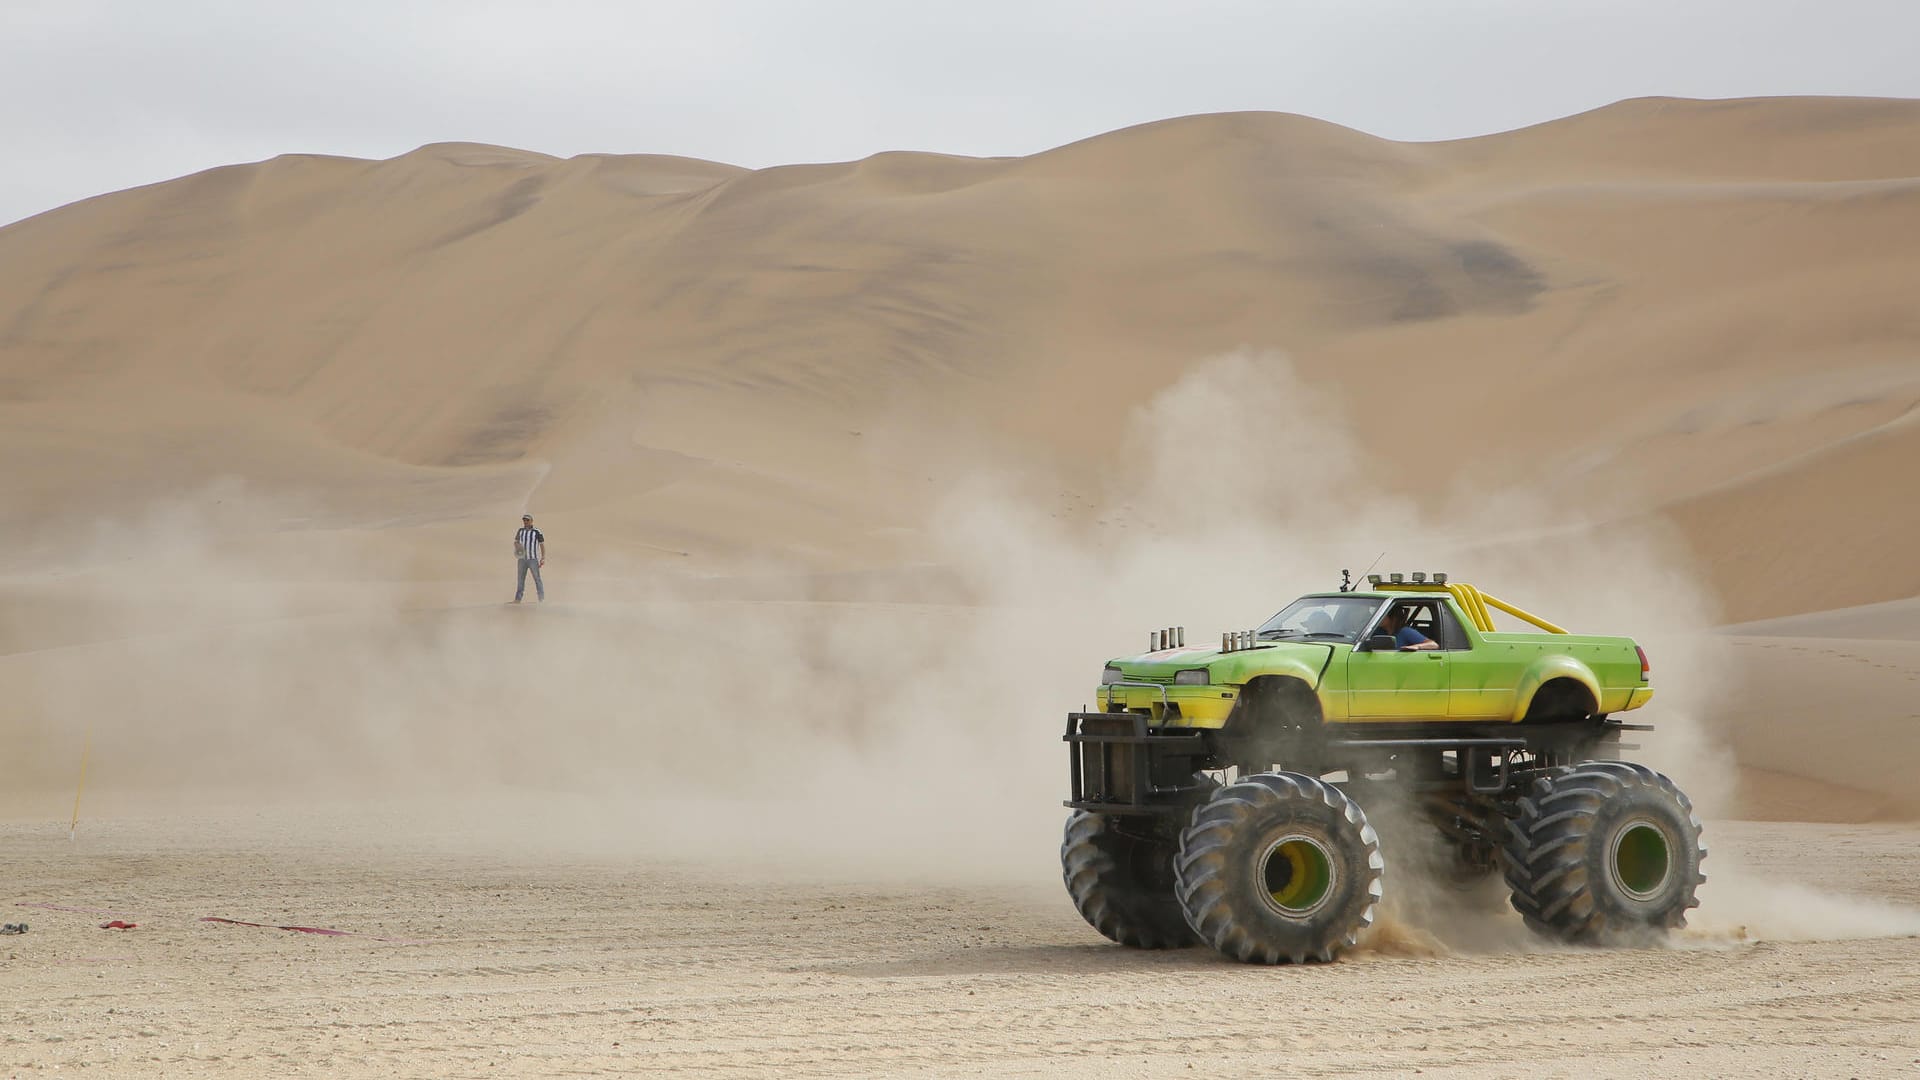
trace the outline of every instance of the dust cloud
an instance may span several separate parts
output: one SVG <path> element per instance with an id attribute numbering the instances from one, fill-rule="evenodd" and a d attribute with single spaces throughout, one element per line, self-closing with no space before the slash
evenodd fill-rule
<path id="1" fill-rule="evenodd" d="M 1065 784 L 1064 713 L 1088 701 L 1107 657 L 1135 652 L 1148 628 L 1183 624 L 1194 642 L 1256 624 L 1301 591 L 1335 586 L 1341 567 L 1444 570 L 1581 631 L 1632 634 L 1653 654 L 1660 700 L 1643 714 L 1660 725 L 1639 757 L 1673 775 L 1708 813 L 1725 806 L 1734 782 L 1730 756 L 1710 744 L 1692 718 L 1715 689 L 1708 651 L 1695 644 L 1712 624 L 1712 606 L 1678 543 L 1655 524 L 1597 529 L 1573 499 L 1456 490 L 1440 501 L 1384 492 L 1366 479 L 1380 466 L 1337 403 L 1306 383 L 1279 354 L 1244 351 L 1205 363 L 1134 416 L 1104 489 L 1077 515 L 1056 514 L 1064 481 L 1023 462 L 976 466 L 928 516 L 925 559 L 957 577 L 970 603 L 716 601 L 644 569 L 576 556 L 553 604 L 509 608 L 371 561 L 353 533 L 268 558 L 230 538 L 280 531 L 301 517 L 295 499 L 227 489 L 211 522 L 207 499 L 103 527 L 74 561 L 73 589 L 116 598 L 78 644 L 0 657 L 27 728 L 8 767 L 11 798 L 64 809 L 82 737 L 92 742 L 90 814 L 155 813 L 214 803 L 241 808 L 384 808 L 385 843 L 419 843 L 520 855 L 683 858 L 771 875 L 840 874 L 1034 882 L 1054 880 Z M 1406 876 L 1375 948 L 1478 951 L 1533 947 L 1492 884 L 1452 891 L 1417 870 Z M 980 446 L 927 450 L 991 462 Z M 299 821 L 273 826 L 280 841 L 298 843 Z"/>
<path id="2" fill-rule="evenodd" d="M 1920 936 L 1920 910 L 1873 899 L 1842 894 L 1796 882 L 1764 879 L 1754 867 L 1737 866 L 1713 875 L 1701 891 L 1702 906 L 1690 922 L 1688 939 L 1693 943 L 1719 943 L 1755 940 L 1792 941 L 1822 941 Z"/>

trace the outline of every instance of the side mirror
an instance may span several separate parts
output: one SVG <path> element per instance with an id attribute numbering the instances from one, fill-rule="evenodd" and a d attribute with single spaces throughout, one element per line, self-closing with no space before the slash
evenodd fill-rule
<path id="1" fill-rule="evenodd" d="M 1375 634 L 1367 639 L 1363 644 L 1360 651 L 1372 652 L 1381 651 L 1396 651 L 1398 647 L 1395 637 L 1385 634 Z"/>

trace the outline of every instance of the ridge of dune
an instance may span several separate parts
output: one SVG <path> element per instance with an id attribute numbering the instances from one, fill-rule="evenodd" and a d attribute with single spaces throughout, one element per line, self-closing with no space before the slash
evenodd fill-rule
<path id="1" fill-rule="evenodd" d="M 1920 596 L 1920 565 L 1912 558 L 1911 538 L 1920 534 L 1920 508 L 1913 499 L 1893 495 L 1912 484 L 1912 472 L 1920 457 L 1920 405 L 1912 405 L 1898 418 L 1863 432 L 1852 433 L 1798 457 L 1684 500 L 1670 509 L 1672 516 L 1697 537 L 1720 536 L 1707 569 L 1723 598 L 1728 619 L 1735 622 Z M 1818 548 L 1810 554 L 1802 528 L 1809 522 L 1821 526 Z M 1859 513 L 1863 490 L 1886 497 L 1872 498 L 1874 513 Z M 1819 576 L 1806 575 L 1809 554 L 1818 560 Z M 1747 587 L 1751 582 L 1766 582 L 1764 591 Z"/>
<path id="2" fill-rule="evenodd" d="M 1901 640 L 1920 641 L 1920 597 L 1908 597 L 1831 610 L 1730 625 L 1721 628 L 1723 633 L 1754 637 L 1774 636 L 1868 640 Z"/>
<path id="3" fill-rule="evenodd" d="M 1495 134 L 1422 144 L 1436 152 L 1454 155 L 1478 172 L 1509 168 L 1524 175 L 1562 179 L 1578 172 L 1588 178 L 1631 177 L 1641 181 L 1664 177 L 1696 181 L 1717 177 L 1819 182 L 1920 175 L 1920 154 L 1909 134 L 1920 118 L 1920 100 L 1834 96 L 1724 98 L 1646 97 L 1627 99 L 1566 117 Z"/>
<path id="4" fill-rule="evenodd" d="M 484 167 L 494 166 L 517 167 L 534 167 L 556 163 L 563 159 L 538 152 L 490 144 L 459 141 L 426 143 L 414 150 L 390 160 L 428 159 L 454 165 Z"/>
<path id="5" fill-rule="evenodd" d="M 1055 175 L 1089 169 L 1105 173 L 1112 182 L 1180 175 L 1205 166 L 1262 169 L 1251 181 L 1296 183 L 1306 180 L 1409 182 L 1419 179 L 1429 155 L 1425 144 L 1393 142 L 1327 121 L 1292 113 L 1247 111 L 1190 115 L 1148 122 L 1092 136 L 1020 159 L 1003 159 L 1023 169 Z"/>

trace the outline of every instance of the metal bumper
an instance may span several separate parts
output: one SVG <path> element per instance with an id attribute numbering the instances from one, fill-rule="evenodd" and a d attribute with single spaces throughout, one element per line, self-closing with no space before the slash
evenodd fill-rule
<path id="1" fill-rule="evenodd" d="M 1207 735 L 1196 730 L 1151 728 L 1148 715 L 1137 713 L 1069 713 L 1064 740 L 1069 748 L 1071 797 L 1064 805 L 1076 809 L 1116 815 L 1182 812 L 1190 806 L 1194 797 L 1211 787 L 1196 775 L 1212 752 Z"/>
<path id="2" fill-rule="evenodd" d="M 1222 728 L 1238 700 L 1238 688 L 1221 685 L 1176 685 L 1135 681 L 1121 681 L 1100 685 L 1096 702 L 1108 713 L 1139 712 L 1148 714 L 1156 725 L 1176 722 L 1183 728 Z"/>

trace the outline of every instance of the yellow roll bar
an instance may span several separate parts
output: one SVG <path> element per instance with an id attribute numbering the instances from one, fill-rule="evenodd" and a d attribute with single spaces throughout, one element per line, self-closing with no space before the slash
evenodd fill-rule
<path id="1" fill-rule="evenodd" d="M 1467 611 L 1481 632 L 1493 632 L 1494 628 L 1488 608 L 1498 609 L 1550 633 L 1567 634 L 1567 630 L 1506 602 L 1480 591 L 1469 585 L 1448 583 L 1448 589 Z"/>
<path id="2" fill-rule="evenodd" d="M 1565 634 L 1569 631 L 1518 608 L 1483 593 L 1479 596 L 1485 603 L 1534 625 L 1550 633 Z"/>
<path id="3" fill-rule="evenodd" d="M 1471 585 L 1449 583 L 1448 589 L 1481 632 L 1492 632 L 1493 627 L 1490 615 L 1487 611 L 1481 594 Z"/>
<path id="4" fill-rule="evenodd" d="M 1567 634 L 1567 630 L 1466 584 L 1450 582 L 1444 585 L 1424 583 L 1399 583 L 1378 585 L 1383 591 L 1428 592 L 1446 591 L 1452 595 L 1481 633 L 1496 632 L 1488 608 L 1498 609 L 1550 633 Z"/>

